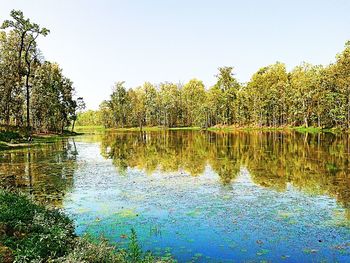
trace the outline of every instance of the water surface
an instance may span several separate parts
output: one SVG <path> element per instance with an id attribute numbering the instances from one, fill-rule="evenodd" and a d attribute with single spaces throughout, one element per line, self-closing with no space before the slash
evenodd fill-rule
<path id="1" fill-rule="evenodd" d="M 28 191 L 39 201 L 63 208 L 75 221 L 77 234 L 89 233 L 94 236 L 102 235 L 120 246 L 126 246 L 131 227 L 135 228 L 144 250 L 151 250 L 158 255 L 171 255 L 181 262 L 191 261 L 198 262 L 259 262 L 264 261 L 281 262 L 350 262 L 350 172 L 349 168 L 350 138 L 345 135 L 284 133 L 278 132 L 240 132 L 230 133 L 174 131 L 170 132 L 124 133 L 109 132 L 98 135 L 86 135 L 64 140 L 38 147 L 0 152 L 0 184 L 4 186 L 11 185 Z"/>

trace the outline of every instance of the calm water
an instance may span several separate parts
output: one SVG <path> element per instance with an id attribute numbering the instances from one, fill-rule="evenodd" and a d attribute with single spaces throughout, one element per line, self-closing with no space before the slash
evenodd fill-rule
<path id="1" fill-rule="evenodd" d="M 85 135 L 33 148 L 0 152 L 0 184 L 4 186 L 11 185 L 28 191 L 39 201 L 63 208 L 75 221 L 77 234 L 89 233 L 94 236 L 103 236 L 123 247 L 127 242 L 131 227 L 135 227 L 144 250 L 151 250 L 160 255 L 172 255 L 181 262 L 191 261 L 198 262 L 259 262 L 263 261 L 282 262 L 350 262 L 350 137 L 330 134 L 316 134 L 243 132 L 229 133 L 175 131 L 171 132 L 129 133 L 108 133 L 97 135 Z"/>

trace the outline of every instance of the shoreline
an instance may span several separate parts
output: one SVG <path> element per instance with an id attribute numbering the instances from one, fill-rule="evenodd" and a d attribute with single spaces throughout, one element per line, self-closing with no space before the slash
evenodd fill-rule
<path id="1" fill-rule="evenodd" d="M 246 132 L 293 132 L 317 134 L 318 133 L 330 133 L 334 134 L 345 133 L 349 133 L 350 130 L 338 128 L 329 128 L 307 127 L 298 126 L 294 127 L 290 126 L 282 127 L 268 127 L 246 126 L 239 127 L 235 126 L 225 126 L 204 128 L 195 126 L 191 127 L 162 127 L 159 126 L 155 127 L 143 127 L 141 131 L 146 132 L 176 131 L 201 131 L 224 132 L 239 132 L 237 131 Z M 20 139 L 10 140 L 11 141 L 0 140 L 0 150 L 7 150 L 24 148 L 25 147 L 38 146 L 44 143 L 51 143 L 61 139 L 80 135 L 101 133 L 106 131 L 125 132 L 140 132 L 140 127 L 112 128 L 106 128 L 102 126 L 76 126 L 75 132 L 66 131 L 62 134 L 50 133 L 45 134 L 41 133 L 33 134 L 33 140 L 30 142 L 26 142 L 22 133 L 20 132 L 14 132 L 19 135 Z M 3 131 L 0 131 L 0 135 L 7 132 Z"/>
<path id="2" fill-rule="evenodd" d="M 131 232 L 128 242 L 127 248 L 118 247 L 117 244 L 110 243 L 101 237 L 94 237 L 86 235 L 82 236 L 76 235 L 74 230 L 76 226 L 71 218 L 61 210 L 54 208 L 49 208 L 42 204 L 35 202 L 30 196 L 18 191 L 5 190 L 0 188 L 0 204 L 1 208 L 0 213 L 0 262 L 20 262 L 24 261 L 53 262 L 118 262 L 122 263 L 133 262 L 175 262 L 171 256 L 156 257 L 150 252 L 145 252 L 142 250 L 135 231 L 131 227 Z"/>
<path id="3" fill-rule="evenodd" d="M 18 138 L 7 140 L 0 140 L 0 150 L 4 150 L 19 149 L 26 147 L 38 146 L 45 143 L 51 143 L 61 139 L 70 137 L 75 136 L 83 135 L 83 133 L 65 131 L 63 134 L 49 133 L 45 134 L 41 133 L 33 134 L 31 142 L 27 142 L 24 138 L 24 137 L 23 133 L 19 132 L 14 132 L 12 133 L 17 134 Z M 1 134 L 5 134 L 8 132 L 2 131 L 0 131 L 0 136 Z"/>
<path id="4" fill-rule="evenodd" d="M 337 128 L 329 128 L 307 127 L 299 126 L 291 127 L 293 126 L 279 127 L 269 127 L 247 126 L 238 127 L 236 126 L 225 126 L 204 128 L 195 126 L 191 127 L 163 127 L 157 126 L 155 127 L 143 127 L 142 131 L 148 132 L 153 131 L 213 131 L 232 132 L 239 131 L 248 132 L 252 131 L 271 132 L 277 131 L 288 132 L 294 131 L 302 133 L 334 133 L 334 134 L 343 132 L 348 133 L 349 131 L 345 129 Z M 76 126 L 76 130 L 82 133 L 98 132 L 111 131 L 123 132 L 134 131 L 140 131 L 139 127 L 112 128 L 106 128 L 102 126 Z"/>

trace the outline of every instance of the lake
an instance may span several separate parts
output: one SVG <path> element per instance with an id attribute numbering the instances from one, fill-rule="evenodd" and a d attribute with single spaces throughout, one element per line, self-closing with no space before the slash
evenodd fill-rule
<path id="1" fill-rule="evenodd" d="M 34 196 L 39 202 L 61 208 L 75 220 L 77 234 L 82 235 L 87 233 L 94 237 L 102 236 L 122 247 L 127 245 L 131 227 L 135 229 L 143 249 L 152 251 L 157 255 L 171 255 L 180 262 L 336 262 L 350 262 L 350 136 L 329 134 L 303 134 L 295 132 L 251 132 L 163 131 L 159 132 L 112 132 L 68 138 L 36 147 L 4 151 L 0 151 L 0 185 L 20 188 Z"/>

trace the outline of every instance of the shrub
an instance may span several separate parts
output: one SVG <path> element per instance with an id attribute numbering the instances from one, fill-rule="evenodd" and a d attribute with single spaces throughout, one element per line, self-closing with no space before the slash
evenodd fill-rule
<path id="1" fill-rule="evenodd" d="M 82 262 L 89 263 L 102 262 L 106 263 L 125 262 L 126 256 L 126 252 L 122 251 L 116 252 L 116 248 L 110 245 L 106 240 L 102 239 L 98 241 L 98 243 L 93 242 L 87 235 L 81 238 L 77 238 L 74 245 L 74 249 L 64 257 L 62 257 L 54 261 L 55 262 L 59 263 Z"/>
<path id="2" fill-rule="evenodd" d="M 21 135 L 19 133 L 11 131 L 0 131 L 0 141 L 9 142 L 18 140 L 22 139 Z"/>
<path id="3" fill-rule="evenodd" d="M 65 255 L 69 250 L 73 243 L 75 237 L 74 232 L 74 226 L 72 221 L 60 211 L 56 210 L 49 210 L 32 202 L 23 195 L 19 195 L 2 190 L 0 190 L 0 222 L 3 232 L 0 238 L 0 243 L 9 248 L 13 251 L 13 255 L 16 261 L 24 262 L 43 261 L 53 258 Z"/>

